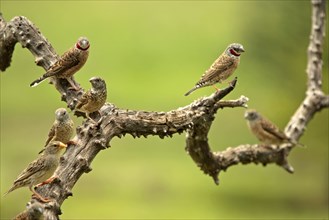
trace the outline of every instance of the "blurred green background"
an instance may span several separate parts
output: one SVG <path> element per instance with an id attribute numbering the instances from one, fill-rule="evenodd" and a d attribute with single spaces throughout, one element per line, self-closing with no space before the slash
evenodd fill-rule
<path id="1" fill-rule="evenodd" d="M 122 108 L 161 111 L 166 111 L 187 105 L 195 99 L 213 93 L 214 89 L 210 87 L 198 90 L 186 98 L 183 94 L 189 90 L 229 43 L 238 42 L 244 45 L 246 53 L 242 55 L 240 65 L 235 74 L 238 78 L 238 86 L 224 99 L 235 99 L 243 95 L 250 97 L 249 106 L 257 109 L 283 129 L 305 95 L 306 81 L 306 52 L 309 40 L 311 7 L 308 1 L 6 1 L 0 0 L 1 11 L 7 21 L 20 14 L 29 18 L 52 44 L 56 51 L 60 54 L 73 45 L 79 36 L 87 36 L 91 43 L 89 60 L 81 71 L 74 76 L 84 88 L 89 88 L 88 78 L 98 75 L 105 79 L 108 86 L 108 101 Z M 157 137 L 134 139 L 130 136 L 112 140 L 112 148 L 101 152 L 91 164 L 93 171 L 83 176 L 74 187 L 73 194 L 62 206 L 62 219 L 145 219 L 149 218 L 164 219 L 178 218 L 193 219 L 260 218 L 328 218 L 328 109 L 315 115 L 300 141 L 308 147 L 294 149 L 289 160 L 296 170 L 293 176 L 275 165 L 264 166 L 251 164 L 235 166 L 220 175 L 221 184 L 217 187 L 210 177 L 204 175 L 184 151 L 185 141 L 184 134 L 162 140 Z M 65 105 L 53 87 L 45 83 L 30 89 L 29 84 L 43 73 L 43 69 L 34 64 L 34 57 L 17 43 L 10 68 L 0 75 L 1 86 L 1 195 L 10 187 L 13 181 L 29 162 L 33 160 L 44 143 L 53 120 L 55 109 Z M 244 108 L 219 110 L 210 132 L 209 139 L 212 149 L 217 151 L 241 144 L 258 142 L 249 132 L 243 118 Z M 31 194 L 25 187 L 1 198 L 1 219 L 11 218 L 23 209 Z M 323 83 L 324 91 L 328 94 L 328 54 L 325 50 Z M 82 119 L 74 118 L 77 126 Z"/>

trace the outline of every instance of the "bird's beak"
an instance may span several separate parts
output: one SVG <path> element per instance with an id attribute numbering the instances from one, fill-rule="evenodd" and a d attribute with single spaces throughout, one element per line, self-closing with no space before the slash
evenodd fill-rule
<path id="1" fill-rule="evenodd" d="M 59 147 L 62 149 L 67 147 L 67 145 L 61 142 L 60 141 Z"/>
<path id="2" fill-rule="evenodd" d="M 242 46 L 240 49 L 239 47 L 239 52 L 245 52 L 244 48 Z"/>
<path id="3" fill-rule="evenodd" d="M 248 119 L 249 115 L 249 113 L 247 111 L 244 115 L 244 118 L 247 119 Z"/>

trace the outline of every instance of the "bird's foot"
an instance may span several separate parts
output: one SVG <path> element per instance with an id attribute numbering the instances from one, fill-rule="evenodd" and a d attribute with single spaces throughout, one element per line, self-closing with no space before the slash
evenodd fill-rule
<path id="1" fill-rule="evenodd" d="M 97 122 L 93 119 L 90 117 L 87 118 L 93 123 L 91 124 L 97 125 Z"/>
<path id="2" fill-rule="evenodd" d="M 71 86 L 72 87 L 68 87 L 69 90 L 74 90 L 79 91 L 80 90 L 76 85 L 72 78 L 70 77 L 71 78 L 67 78 L 67 80 Z"/>
<path id="3" fill-rule="evenodd" d="M 57 176 L 53 176 L 49 178 L 41 183 L 38 184 L 34 187 L 37 188 L 44 185 L 48 184 L 52 182 L 56 179 L 58 179 L 58 177 Z"/>
<path id="4" fill-rule="evenodd" d="M 103 122 L 103 117 L 102 117 L 96 122 L 98 126 L 100 123 L 101 125 L 102 120 Z"/>
<path id="5" fill-rule="evenodd" d="M 98 129 L 100 126 L 103 119 L 102 117 L 97 121 L 93 120 L 95 119 L 89 118 L 90 121 L 91 119 L 91 123 L 87 126 L 91 129 Z"/>
<path id="6" fill-rule="evenodd" d="M 101 118 L 97 121 L 96 122 L 93 118 L 92 119 L 89 115 L 88 113 L 87 118 L 92 121 L 93 124 L 97 126 L 98 125 L 102 122 L 103 118 L 104 117 L 99 117 Z"/>
<path id="7" fill-rule="evenodd" d="M 79 91 L 81 89 L 75 86 L 70 85 L 72 86 L 67 88 L 69 89 L 67 90 L 72 90 Z"/>
<path id="8" fill-rule="evenodd" d="M 48 203 L 52 201 L 51 199 L 42 197 L 41 195 L 35 192 L 32 196 L 33 199 L 37 199 L 39 201 L 44 203 Z"/>
<path id="9" fill-rule="evenodd" d="M 219 87 L 218 89 L 215 85 L 212 86 L 215 88 L 216 92 L 220 91 Z"/>

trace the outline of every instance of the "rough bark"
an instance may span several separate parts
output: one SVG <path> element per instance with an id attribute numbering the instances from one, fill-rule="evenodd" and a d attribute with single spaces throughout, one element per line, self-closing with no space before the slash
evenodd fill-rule
<path id="1" fill-rule="evenodd" d="M 217 92 L 207 97 L 198 99 L 189 105 L 167 112 L 152 112 L 121 109 L 110 103 L 106 103 L 99 112 L 103 119 L 97 127 L 88 121 L 84 121 L 82 125 L 77 127 L 77 134 L 74 138 L 76 145 L 70 144 L 62 158 L 59 167 L 56 172 L 58 178 L 53 182 L 38 188 L 38 192 L 45 197 L 54 199 L 51 203 L 43 204 L 32 198 L 26 210 L 17 216 L 21 216 L 27 213 L 31 216 L 42 214 L 45 219 L 58 219 L 61 212 L 60 207 L 67 197 L 72 196 L 71 190 L 82 175 L 91 171 L 90 165 L 99 152 L 108 148 L 113 137 L 121 137 L 127 134 L 137 137 L 155 135 L 161 138 L 168 137 L 186 132 L 186 150 L 199 168 L 206 174 L 212 177 L 217 185 L 219 181 L 218 176 L 221 171 L 226 171 L 228 167 L 239 164 L 260 163 L 264 165 L 272 163 L 279 165 L 292 174 L 294 170 L 288 163 L 289 152 L 296 147 L 290 144 L 274 145 L 253 145 L 245 144 L 234 147 L 230 147 L 223 151 L 212 152 L 207 137 L 218 108 L 237 107 L 247 107 L 248 98 L 243 96 L 235 100 L 221 100 L 233 90 L 237 81 L 236 77 L 228 87 Z M 321 87 L 322 79 L 322 56 L 325 21 L 325 0 L 312 0 L 312 23 L 308 55 L 307 74 L 308 86 L 305 98 L 286 126 L 285 133 L 295 141 L 301 137 L 308 123 L 316 113 L 329 106 L 329 96 L 324 94 Z M 12 53 L 17 42 L 31 51 L 35 58 L 35 63 L 46 70 L 58 59 L 58 55 L 50 44 L 33 23 L 23 16 L 14 17 L 11 21 L 6 22 L 0 13 L 0 70 L 5 71 L 10 65 Z M 82 88 L 78 91 L 70 90 L 68 82 L 64 79 L 51 78 L 51 82 L 59 92 L 69 108 L 74 109 L 76 102 L 83 92 Z"/>
<path id="2" fill-rule="evenodd" d="M 329 108 L 329 96 L 324 94 L 322 90 L 322 69 L 323 63 L 322 56 L 324 44 L 325 30 L 326 8 L 326 0 L 312 0 L 312 20 L 310 38 L 307 55 L 308 55 L 307 67 L 306 71 L 307 75 L 307 87 L 306 96 L 302 102 L 300 106 L 295 113 L 291 118 L 285 129 L 285 133 L 290 137 L 295 140 L 300 138 L 303 134 L 308 123 L 313 117 L 316 113 L 320 111 L 324 108 Z"/>

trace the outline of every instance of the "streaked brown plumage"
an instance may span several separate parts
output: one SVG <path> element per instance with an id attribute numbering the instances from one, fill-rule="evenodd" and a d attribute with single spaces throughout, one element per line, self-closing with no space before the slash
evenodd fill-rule
<path id="1" fill-rule="evenodd" d="M 34 186 L 45 181 L 53 175 L 59 164 L 59 159 L 62 154 L 62 150 L 68 146 L 58 141 L 53 141 L 55 142 L 50 142 L 43 152 L 39 156 L 36 160 L 32 161 L 21 173 L 14 182 L 12 187 L 5 193 L 5 195 L 11 192 L 16 189 L 27 186 L 29 187 L 30 191 L 32 191 L 37 198 L 44 202 L 49 202 L 49 200 L 44 198 L 34 190 Z"/>
<path id="2" fill-rule="evenodd" d="M 79 90 L 76 86 L 71 77 L 79 70 L 80 70 L 87 60 L 89 54 L 88 50 L 90 46 L 88 39 L 85 37 L 80 37 L 75 45 L 67 51 L 60 57 L 58 61 L 53 64 L 47 71 L 47 72 L 38 79 L 34 81 L 29 86 L 34 87 L 41 83 L 44 80 L 49 77 L 66 78 L 74 90 Z"/>
<path id="3" fill-rule="evenodd" d="M 104 80 L 99 77 L 92 77 L 89 81 L 91 82 L 92 88 L 84 93 L 80 99 L 79 100 L 76 106 L 76 110 L 79 111 L 86 113 L 86 116 L 90 119 L 95 122 L 89 115 L 89 114 L 97 111 L 105 104 L 107 97 L 107 93 L 106 84 Z"/>
<path id="4" fill-rule="evenodd" d="M 67 144 L 72 136 L 74 131 L 74 124 L 72 120 L 71 120 L 67 111 L 65 108 L 60 108 L 55 111 L 55 120 L 49 132 L 47 142 L 46 140 L 45 146 L 46 146 L 52 141 L 59 141 L 64 143 Z"/>
<path id="5" fill-rule="evenodd" d="M 288 143 L 286 142 L 292 143 L 289 137 L 288 137 L 274 124 L 270 121 L 264 117 L 259 114 L 256 110 L 252 109 L 248 110 L 247 109 L 244 116 L 247 121 L 248 125 L 248 126 L 253 134 L 257 137 L 258 140 L 265 144 L 276 144 L 278 145 L 284 143 Z"/>
<path id="6" fill-rule="evenodd" d="M 194 88 L 193 88 L 184 95 L 187 96 L 191 93 L 197 89 L 207 86 L 213 85 L 217 83 L 220 83 L 225 80 L 230 76 L 231 76 L 238 66 L 238 65 L 240 61 L 240 57 L 241 53 L 245 51 L 242 45 L 237 43 L 234 43 L 229 45 L 223 53 L 218 57 L 207 71 L 202 75 L 200 80 L 195 84 Z"/>

